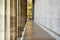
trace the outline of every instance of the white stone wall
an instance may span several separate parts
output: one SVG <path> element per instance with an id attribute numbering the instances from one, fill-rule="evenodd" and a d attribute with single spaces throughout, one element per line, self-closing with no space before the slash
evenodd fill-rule
<path id="1" fill-rule="evenodd" d="M 4 9 L 5 11 L 4 7 L 4 3 L 5 5 L 4 0 L 0 0 L 0 40 L 4 40 Z"/>
<path id="2" fill-rule="evenodd" d="M 58 34 L 60 34 L 60 0 L 35 0 L 35 5 L 34 10 L 35 8 L 34 13 L 34 20 L 35 22 L 43 25 L 48 28 L 52 30 Z"/>

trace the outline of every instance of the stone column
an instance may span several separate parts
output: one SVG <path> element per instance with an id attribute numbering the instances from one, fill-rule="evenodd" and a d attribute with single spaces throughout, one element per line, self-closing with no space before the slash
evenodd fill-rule
<path id="1" fill-rule="evenodd" d="M 17 40 L 17 0 L 10 0 L 10 40 Z"/>
<path id="2" fill-rule="evenodd" d="M 18 37 L 21 37 L 22 36 L 22 32 L 24 28 L 26 22 L 25 21 L 27 16 L 26 12 L 27 14 L 27 0 L 18 0 Z"/>
<path id="3" fill-rule="evenodd" d="M 22 0 L 22 31 L 24 28 L 27 15 L 27 0 Z"/>
<path id="4" fill-rule="evenodd" d="M 24 22 L 26 23 L 27 19 L 27 0 L 25 0 L 24 4 L 25 8 L 24 6 L 24 13 L 25 17 L 24 20 L 25 18 Z"/>
<path id="5" fill-rule="evenodd" d="M 10 40 L 10 0 L 5 0 L 5 40 Z"/>
<path id="6" fill-rule="evenodd" d="M 21 7 L 22 7 L 21 4 L 21 0 L 18 0 L 18 37 L 21 37 L 22 36 L 21 32 L 22 22 L 22 18 Z"/>

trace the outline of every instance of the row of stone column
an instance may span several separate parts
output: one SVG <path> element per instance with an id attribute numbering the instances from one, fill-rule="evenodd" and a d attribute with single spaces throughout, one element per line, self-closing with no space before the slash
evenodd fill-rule
<path id="1" fill-rule="evenodd" d="M 5 0 L 5 40 L 17 40 L 17 38 L 22 36 L 22 32 L 25 26 L 27 19 L 27 0 Z"/>

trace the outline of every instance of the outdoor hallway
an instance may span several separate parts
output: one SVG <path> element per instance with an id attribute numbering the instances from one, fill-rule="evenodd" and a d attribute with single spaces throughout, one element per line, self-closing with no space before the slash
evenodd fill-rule
<path id="1" fill-rule="evenodd" d="M 60 0 L 31 0 L 31 2 L 28 1 L 30 0 L 0 0 L 0 40 L 60 40 Z"/>

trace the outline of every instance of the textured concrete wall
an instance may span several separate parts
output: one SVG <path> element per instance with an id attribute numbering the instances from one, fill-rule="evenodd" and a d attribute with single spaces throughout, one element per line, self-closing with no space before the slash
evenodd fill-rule
<path id="1" fill-rule="evenodd" d="M 35 22 L 36 22 L 43 25 L 44 26 L 53 31 L 60 35 L 60 30 L 59 32 L 60 28 L 60 0 L 35 0 L 35 5 L 34 9 L 35 7 L 34 14 L 34 18 Z"/>
<path id="2" fill-rule="evenodd" d="M 0 40 L 4 40 L 4 0 L 0 0 Z"/>

